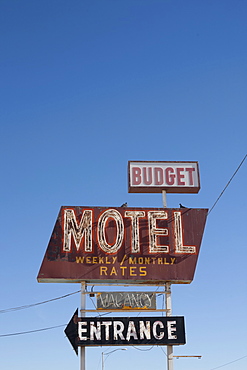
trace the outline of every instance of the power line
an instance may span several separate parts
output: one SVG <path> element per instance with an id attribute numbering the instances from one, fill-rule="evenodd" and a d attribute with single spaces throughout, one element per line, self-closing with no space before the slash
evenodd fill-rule
<path id="1" fill-rule="evenodd" d="M 54 301 L 62 299 L 72 295 L 80 292 L 80 290 L 79 290 L 75 292 L 74 292 L 58 297 L 44 301 L 32 304 L 20 306 L 18 307 L 11 308 L 0 310 L 0 314 L 16 311 L 29 308 L 32 307 L 40 305 Z"/>
<path id="2" fill-rule="evenodd" d="M 28 331 L 14 333 L 8 334 L 1 334 L 0 337 L 5 337 L 21 335 L 25 334 L 29 334 L 31 333 L 44 331 L 57 328 L 66 326 L 68 324 L 63 324 L 65 325 L 59 325 L 51 327 L 39 329 Z"/>
<path id="3" fill-rule="evenodd" d="M 153 346 L 147 349 L 141 349 L 135 346 L 131 346 L 135 349 L 141 351 L 149 351 L 153 349 L 155 347 Z"/>
<path id="4" fill-rule="evenodd" d="M 241 360 L 247 357 L 247 355 L 246 355 L 242 357 L 232 361 L 220 366 L 210 369 L 211 370 L 215 370 L 231 364 Z"/>
<path id="5" fill-rule="evenodd" d="M 223 194 L 229 185 L 232 180 L 239 170 L 245 160 L 247 156 L 247 154 L 246 154 L 236 170 L 228 182 L 219 196 L 216 200 L 215 202 L 209 211 L 208 214 L 209 215 L 210 213 L 216 205 Z"/>
<path id="6" fill-rule="evenodd" d="M 33 333 L 38 332 L 49 330 L 61 327 L 64 327 L 68 325 L 68 322 L 67 324 L 59 325 L 45 328 L 32 330 L 30 331 L 19 332 L 13 333 L 4 334 L 0 334 L 0 337 L 5 337 L 21 335 L 25 334 L 29 334 Z M 109 314 L 109 312 L 106 313 L 97 315 L 96 317 L 100 317 Z"/>
<path id="7" fill-rule="evenodd" d="M 167 354 L 162 347 L 162 345 L 160 348 L 162 351 L 166 356 L 167 358 Z"/>

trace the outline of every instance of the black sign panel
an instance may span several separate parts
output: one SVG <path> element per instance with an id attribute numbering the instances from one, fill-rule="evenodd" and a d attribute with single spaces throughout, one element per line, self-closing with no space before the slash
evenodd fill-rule
<path id="1" fill-rule="evenodd" d="M 132 345 L 181 345 L 186 343 L 185 338 L 184 317 L 168 317 L 118 317 L 112 318 L 92 317 L 78 318 L 78 346 L 87 346 Z"/>
<path id="2" fill-rule="evenodd" d="M 78 329 L 77 331 L 78 323 L 78 309 L 77 309 L 74 314 L 69 323 L 64 331 L 71 344 L 77 355 L 78 355 L 78 347 L 77 343 L 78 339 Z"/>

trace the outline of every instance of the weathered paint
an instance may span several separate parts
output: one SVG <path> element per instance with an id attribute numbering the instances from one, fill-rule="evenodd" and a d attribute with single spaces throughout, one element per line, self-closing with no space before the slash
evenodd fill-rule
<path id="1" fill-rule="evenodd" d="M 199 167 L 197 162 L 188 161 L 182 162 L 172 161 L 174 162 L 160 161 L 153 162 L 151 161 L 128 161 L 128 191 L 131 193 L 158 193 L 164 190 L 168 193 L 198 193 L 200 189 Z"/>
<path id="2" fill-rule="evenodd" d="M 126 310 L 140 309 L 147 310 L 156 310 L 156 297 L 155 293 L 141 292 L 103 292 L 97 294 L 97 309 L 104 310 L 117 310 L 121 309 Z"/>
<path id="3" fill-rule="evenodd" d="M 51 238 L 38 275 L 38 282 L 78 282 L 82 281 L 96 283 L 129 283 L 158 284 L 167 281 L 175 283 L 190 283 L 193 279 L 208 209 L 121 208 L 79 207 L 61 207 Z"/>
<path id="4" fill-rule="evenodd" d="M 120 346 L 124 345 L 182 345 L 186 343 L 185 338 L 184 317 L 176 316 L 165 317 L 114 317 L 106 318 L 92 317 L 78 318 L 78 335 L 77 346 L 103 346 L 116 345 Z"/>

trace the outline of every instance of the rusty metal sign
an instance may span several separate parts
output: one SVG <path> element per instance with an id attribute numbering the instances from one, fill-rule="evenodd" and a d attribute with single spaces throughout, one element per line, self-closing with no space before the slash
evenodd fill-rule
<path id="1" fill-rule="evenodd" d="M 77 315 L 74 315 L 65 331 L 74 349 L 76 350 L 77 346 L 105 346 L 114 345 L 118 346 L 135 345 L 182 345 L 186 343 L 185 334 L 184 317 L 179 316 L 155 317 L 110 317 L 105 318 L 99 317 L 84 317 L 78 318 Z"/>
<path id="2" fill-rule="evenodd" d="M 128 161 L 128 191 L 131 193 L 159 193 L 164 190 L 168 193 L 198 193 L 200 189 L 200 183 L 198 162 L 193 162 L 189 161 L 185 162 L 169 162 L 165 161 L 161 162 L 141 161 Z"/>
<path id="3" fill-rule="evenodd" d="M 75 282 L 98 283 L 159 284 L 168 281 L 174 283 L 189 283 L 193 280 L 208 210 L 206 209 L 195 209 L 133 208 L 126 208 L 120 207 L 114 208 L 63 206 L 60 211 L 52 234 L 37 278 L 39 282 Z"/>
<path id="4" fill-rule="evenodd" d="M 156 310 L 156 293 L 146 292 L 102 292 L 97 294 L 97 310 L 131 310 L 135 309 L 142 310 L 140 309 L 147 310 Z"/>

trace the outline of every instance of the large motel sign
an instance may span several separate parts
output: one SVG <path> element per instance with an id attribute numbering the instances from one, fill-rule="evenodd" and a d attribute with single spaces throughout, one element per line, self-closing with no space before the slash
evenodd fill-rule
<path id="1" fill-rule="evenodd" d="M 176 208 L 166 208 L 166 193 L 197 193 L 200 189 L 199 168 L 197 162 L 160 162 L 128 161 L 128 192 L 133 193 L 162 193 L 164 208 L 95 207 L 85 206 L 62 206 L 60 210 L 37 277 L 39 282 L 62 282 L 81 283 L 81 317 L 78 317 L 78 309 L 65 329 L 66 334 L 76 352 L 81 348 L 81 370 L 85 370 L 85 346 L 124 345 L 167 345 L 167 358 L 168 370 L 173 370 L 173 345 L 185 344 L 184 318 L 179 316 L 171 317 L 171 283 L 189 283 L 193 280 L 207 216 L 208 209 Z M 166 317 L 116 317 L 109 318 L 85 317 L 86 308 L 86 283 L 92 284 L 153 285 L 165 285 Z M 130 310 L 156 308 L 156 304 L 146 292 L 141 296 L 136 296 L 131 300 L 130 295 L 123 293 L 115 293 L 110 296 L 99 294 L 97 304 L 99 310 L 115 309 Z"/>
<path id="2" fill-rule="evenodd" d="M 208 209 L 123 208 L 79 207 L 72 207 L 61 207 L 57 220 L 38 275 L 38 282 L 79 282 L 84 281 L 90 283 L 132 283 L 155 284 L 168 281 L 174 283 L 190 283 L 193 279 L 199 252 Z"/>

